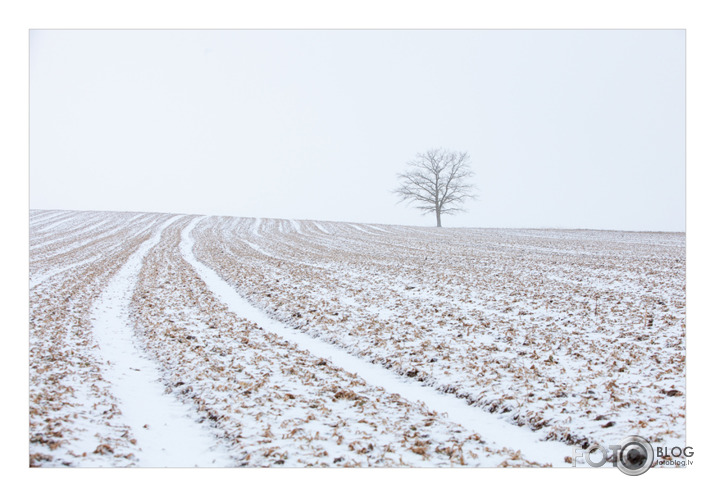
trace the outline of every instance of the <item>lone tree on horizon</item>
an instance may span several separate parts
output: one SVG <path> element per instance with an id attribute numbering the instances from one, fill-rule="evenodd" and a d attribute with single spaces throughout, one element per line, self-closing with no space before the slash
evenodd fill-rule
<path id="1" fill-rule="evenodd" d="M 473 192 L 475 185 L 468 183 L 468 179 L 474 175 L 471 169 L 470 158 L 468 152 L 456 152 L 440 149 L 429 149 L 424 153 L 418 153 L 415 159 L 406 164 L 410 167 L 405 172 L 398 174 L 401 186 L 392 192 L 400 197 L 399 203 L 404 201 L 408 204 L 413 204 L 424 213 L 435 212 L 436 216 L 437 227 L 441 227 L 441 215 L 465 210 L 459 206 L 466 200 L 476 198 Z"/>

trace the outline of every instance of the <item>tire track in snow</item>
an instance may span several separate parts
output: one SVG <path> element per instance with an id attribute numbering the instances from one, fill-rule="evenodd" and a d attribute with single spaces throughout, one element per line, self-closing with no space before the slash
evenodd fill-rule
<path id="1" fill-rule="evenodd" d="M 256 237 L 260 237 L 260 229 L 262 221 L 262 219 L 260 218 L 255 218 L 255 222 L 252 228 L 252 232 Z"/>
<path id="2" fill-rule="evenodd" d="M 313 221 L 314 226 L 320 231 L 324 234 L 329 235 L 333 234 L 332 233 L 325 229 L 323 225 L 315 221 Z"/>
<path id="3" fill-rule="evenodd" d="M 250 247 L 254 250 L 268 257 L 278 259 L 278 257 L 266 251 L 256 244 L 255 244 L 244 239 L 241 239 L 241 241 Z"/>
<path id="4" fill-rule="evenodd" d="M 219 445 L 217 440 L 210 431 L 195 421 L 191 409 L 172 396 L 166 394 L 160 379 L 160 371 L 153 361 L 147 358 L 136 344 L 134 338 L 134 329 L 129 318 L 129 304 L 145 255 L 159 242 L 162 232 L 172 223 L 183 216 L 175 216 L 164 223 L 150 239 L 144 242 L 110 281 L 92 310 L 93 334 L 100 347 L 101 358 L 108 362 L 104 376 L 112 385 L 112 392 L 117 397 L 123 422 L 130 426 L 132 434 L 137 442 L 137 467 L 182 467 L 233 466 L 231 458 Z"/>
<path id="5" fill-rule="evenodd" d="M 333 364 L 359 376 L 368 383 L 382 388 L 391 393 L 395 393 L 412 402 L 423 402 L 429 409 L 442 413 L 447 413 L 450 420 L 480 434 L 482 439 L 497 446 L 519 450 L 527 460 L 563 467 L 568 466 L 564 459 L 572 453 L 571 447 L 561 442 L 541 441 L 538 434 L 526 427 L 516 426 L 478 408 L 470 406 L 467 402 L 454 396 L 439 392 L 433 388 L 396 374 L 382 367 L 350 354 L 341 348 L 287 327 L 282 323 L 270 317 L 241 297 L 234 288 L 209 267 L 197 260 L 193 253 L 194 240 L 190 233 L 202 218 L 196 218 L 182 231 L 180 248 L 182 256 L 196 271 L 216 297 L 238 316 L 247 319 L 306 350 L 317 357 L 329 359 Z"/>
<path id="6" fill-rule="evenodd" d="M 290 222 L 293 227 L 293 228 L 297 234 L 304 234 L 301 229 L 300 224 L 297 220 L 295 220 L 291 219 Z"/>
<path id="7" fill-rule="evenodd" d="M 371 232 L 361 226 L 357 224 L 350 224 L 351 227 L 360 232 L 365 233 L 369 235 L 373 235 L 374 233 Z"/>

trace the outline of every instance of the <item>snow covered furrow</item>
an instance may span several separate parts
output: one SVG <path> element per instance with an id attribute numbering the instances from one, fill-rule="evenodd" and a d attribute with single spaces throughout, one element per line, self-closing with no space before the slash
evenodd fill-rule
<path id="1" fill-rule="evenodd" d="M 655 444 L 683 445 L 685 433 L 685 239 L 684 234 L 543 230 L 443 229 L 312 221 L 220 217 L 194 218 L 158 214 L 30 211 L 30 457 L 32 465 L 119 466 L 135 465 L 348 466 L 412 466 L 564 464 L 571 449 L 558 442 L 615 444 L 627 435 L 640 434 Z M 167 442 L 176 432 L 195 434 L 194 442 L 171 449 Z M 156 419 L 147 423 L 143 405 L 163 405 Z"/>
<path id="2" fill-rule="evenodd" d="M 389 393 L 397 394 L 412 402 L 422 402 L 432 411 L 448 414 L 450 419 L 471 431 L 480 433 L 480 438 L 497 446 L 509 447 L 520 453 L 528 460 L 556 466 L 565 465 L 564 458 L 570 448 L 562 443 L 541 441 L 538 436 L 527 428 L 521 428 L 505 422 L 477 408 L 471 407 L 463 400 L 434 390 L 415 381 L 403 378 L 377 365 L 351 355 L 341 348 L 293 330 L 254 307 L 237 294 L 234 288 L 224 281 L 212 270 L 197 260 L 193 254 L 193 241 L 190 237 L 190 232 L 198 220 L 186 228 L 182 237 L 182 255 L 194 268 L 208 286 L 232 312 L 289 341 L 319 358 L 325 359 L 365 380 L 369 384 L 385 389 Z"/>
<path id="3" fill-rule="evenodd" d="M 62 266 L 56 267 L 54 269 L 50 269 L 38 274 L 37 272 L 30 277 L 30 289 L 32 290 L 43 283 L 47 280 L 67 271 L 69 271 L 79 267 L 85 267 L 95 263 L 100 257 L 100 255 L 96 255 L 89 258 L 81 260 L 77 262 Z"/>
<path id="4" fill-rule="evenodd" d="M 61 215 L 62 215 L 62 211 L 38 210 L 31 209 L 29 215 L 30 228 L 32 229 L 37 226 Z"/>
<path id="5" fill-rule="evenodd" d="M 53 265 L 53 261 L 57 260 L 76 249 L 90 246 L 99 242 L 103 239 L 110 239 L 118 232 L 126 229 L 134 221 L 143 215 L 139 214 L 131 217 L 122 216 L 111 220 L 102 220 L 94 225 L 76 228 L 70 231 L 58 231 L 53 234 L 53 240 L 37 244 L 32 244 L 30 248 L 30 257 L 31 263 L 48 262 Z"/>
<path id="6" fill-rule="evenodd" d="M 320 222 L 313 221 L 312 223 L 315 228 L 320 232 L 324 234 L 329 235 L 333 234 L 332 232 L 325 228 L 323 224 L 319 223 Z"/>
<path id="7" fill-rule="evenodd" d="M 162 367 L 164 383 L 175 395 L 194 405 L 203 422 L 223 434 L 223 439 L 240 466 L 372 466 L 531 465 L 518 452 L 483 440 L 476 434 L 417 403 L 410 402 L 375 387 L 326 360 L 296 347 L 279 336 L 230 311 L 209 289 L 193 267 L 184 261 L 180 245 L 181 230 L 188 233 L 184 220 L 167 228 L 161 242 L 147 254 L 133 299 L 132 314 L 136 319 L 139 341 Z M 213 218 L 216 223 L 224 225 L 224 220 Z"/>
<path id="8" fill-rule="evenodd" d="M 117 400 L 104 376 L 103 362 L 97 352 L 97 343 L 91 332 L 90 309 L 102 290 L 128 257 L 144 240 L 163 215 L 146 216 L 143 223 L 128 227 L 122 234 L 122 238 L 103 245 L 99 258 L 86 265 L 90 254 L 76 260 L 76 265 L 34 287 L 30 292 L 30 465 L 58 466 L 95 465 L 108 466 L 132 464 L 133 456 L 132 433 L 119 418 Z M 120 213 L 103 213 L 111 219 L 126 219 Z M 75 221 L 80 222 L 88 213 L 74 212 Z M 30 279 L 36 276 L 31 265 Z"/>
<path id="9" fill-rule="evenodd" d="M 77 238 L 63 237 L 61 231 L 56 234 L 65 241 L 53 244 L 55 252 L 43 252 L 31 254 L 30 263 L 30 273 L 31 287 L 33 288 L 47 280 L 70 269 L 84 265 L 89 261 L 97 261 L 107 252 L 122 248 L 125 237 L 140 236 L 152 229 L 151 223 L 144 224 L 140 218 L 147 220 L 152 219 L 153 215 L 146 215 L 132 216 L 118 213 L 112 216 L 112 222 L 102 231 L 95 233 L 86 233 L 84 238 Z"/>
<path id="10" fill-rule="evenodd" d="M 462 396 L 512 422 L 531 426 L 546 437 L 574 442 L 597 441 L 603 443 L 637 432 L 656 442 L 680 442 L 684 436 L 684 238 L 677 234 L 606 234 L 603 241 L 593 234 L 565 232 L 558 237 L 531 232 L 526 238 L 509 230 L 445 230 L 437 236 L 434 229 L 404 231 L 391 237 L 374 237 L 346 227 L 331 236 L 317 235 L 301 240 L 267 230 L 257 244 L 271 253 L 272 259 L 246 254 L 228 233 L 213 233 L 214 238 L 201 237 L 197 254 L 250 301 L 284 322 L 401 373 L 414 376 L 442 390 Z M 209 219 L 197 227 L 199 232 L 206 230 L 211 223 Z M 621 247 L 631 239 L 637 241 L 626 251 Z M 608 282 L 618 280 L 629 284 L 614 286 Z M 652 372 L 645 378 L 640 371 Z"/>
<path id="11" fill-rule="evenodd" d="M 301 229 L 300 223 L 298 221 L 291 219 L 290 222 L 295 233 L 302 235 L 304 234 Z"/>
<path id="12" fill-rule="evenodd" d="M 96 229 L 110 221 L 107 217 L 98 213 L 92 217 L 88 217 L 82 225 L 75 225 L 58 228 L 48 229 L 44 234 L 38 234 L 33 231 L 32 239 L 32 243 L 30 247 L 30 252 L 37 252 L 45 247 L 49 245 L 56 244 L 61 245 L 64 239 L 69 239 L 81 234 L 90 232 Z M 59 235 L 56 231 L 60 231 Z"/>
<path id="13" fill-rule="evenodd" d="M 72 223 L 76 221 L 73 211 L 49 211 L 49 215 L 38 220 L 37 221 L 33 220 L 30 221 L 30 229 L 31 237 L 40 236 L 53 229 L 68 222 Z"/>
<path id="14" fill-rule="evenodd" d="M 110 281 L 93 308 L 92 315 L 93 326 L 92 333 L 99 346 L 101 356 L 107 364 L 104 368 L 106 378 L 111 384 L 111 390 L 116 397 L 121 419 L 129 428 L 133 436 L 132 442 L 136 448 L 134 465 L 144 467 L 187 467 L 232 466 L 232 462 L 227 453 L 219 447 L 214 435 L 197 423 L 188 408 L 172 396 L 164 394 L 164 387 L 160 382 L 160 373 L 153 361 L 145 357 L 135 342 L 133 321 L 129 318 L 129 304 L 144 257 L 158 243 L 163 231 L 181 216 L 177 216 L 164 222 L 159 229 L 134 252 Z"/>

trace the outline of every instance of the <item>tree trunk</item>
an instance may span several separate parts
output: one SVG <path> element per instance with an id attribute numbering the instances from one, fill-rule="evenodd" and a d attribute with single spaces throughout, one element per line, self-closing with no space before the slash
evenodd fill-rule
<path id="1" fill-rule="evenodd" d="M 441 213 L 439 208 L 437 208 L 435 209 L 437 222 L 437 227 L 442 227 L 441 222 Z"/>

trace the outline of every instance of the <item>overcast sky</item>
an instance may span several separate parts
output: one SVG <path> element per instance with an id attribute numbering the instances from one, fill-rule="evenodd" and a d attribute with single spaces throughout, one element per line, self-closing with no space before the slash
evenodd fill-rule
<path id="1" fill-rule="evenodd" d="M 465 205 L 468 212 L 443 219 L 444 226 L 582 228 L 685 231 L 685 31 L 427 31 L 32 31 L 30 37 L 30 207 L 44 209 L 115 210 L 174 212 L 402 224 L 433 225 L 433 216 L 395 202 L 396 175 L 416 153 L 438 146 L 470 153 L 480 198 Z"/>

